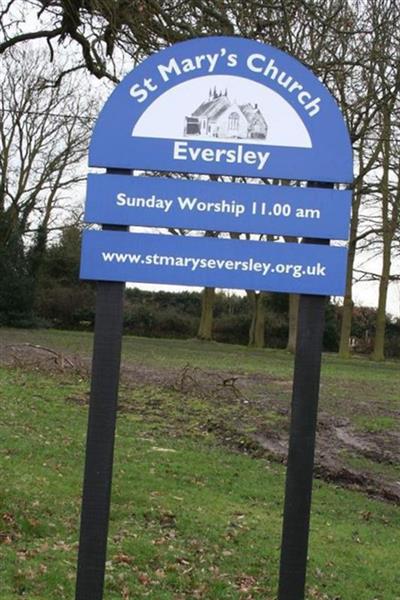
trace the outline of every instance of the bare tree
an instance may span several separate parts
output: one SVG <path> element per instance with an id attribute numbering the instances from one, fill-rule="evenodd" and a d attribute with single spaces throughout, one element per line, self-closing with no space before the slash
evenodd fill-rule
<path id="1" fill-rule="evenodd" d="M 341 0 L 251 0 L 245 3 L 241 0 L 218 0 L 214 2 L 207 0 L 134 0 L 129 2 L 125 0 L 74 0 L 8 0 L 0 13 L 0 25 L 4 39 L 0 44 L 1 53 L 27 40 L 43 40 L 47 42 L 50 60 L 67 45 L 74 46 L 74 60 L 67 70 L 86 69 L 97 77 L 107 77 L 114 81 L 118 80 L 114 59 L 122 54 L 139 60 L 151 53 L 176 42 L 206 35 L 239 35 L 268 42 L 296 56 L 309 65 L 327 72 L 337 63 L 334 54 L 337 35 L 352 35 L 357 23 L 348 18 L 352 7 L 363 3 Z M 25 15 L 32 11 L 36 18 L 26 22 Z"/>
<path id="2" fill-rule="evenodd" d="M 380 257 L 381 266 L 379 275 L 367 270 L 360 270 L 359 274 L 363 280 L 374 280 L 379 282 L 378 306 L 376 316 L 375 333 L 373 359 L 379 361 L 384 360 L 385 354 L 386 307 L 389 284 L 397 279 L 398 273 L 392 271 L 400 227 L 400 149 L 398 141 L 399 130 L 395 122 L 398 122 L 399 106 L 395 111 L 393 103 L 398 103 L 395 95 L 391 104 L 390 101 L 382 112 L 383 141 L 376 173 L 376 180 L 375 189 L 369 195 L 368 231 L 370 235 L 364 239 L 363 250 L 370 256 Z"/>
<path id="3" fill-rule="evenodd" d="M 78 70 L 84 68 L 97 77 L 106 77 L 117 82 L 116 70 L 113 59 L 122 52 L 138 60 L 159 49 L 172 43 L 214 32 L 229 34 L 234 33 L 231 8 L 240 3 L 221 1 L 214 3 L 201 0 L 176 1 L 142 0 L 127 1 L 91 0 L 8 0 L 0 14 L 0 20 L 4 40 L 0 45 L 0 53 L 26 40 L 38 39 L 45 40 L 48 44 L 50 59 L 59 51 L 60 45 L 74 45 L 76 60 L 68 69 Z M 36 26 L 27 25 L 24 18 L 27 11 L 34 11 Z"/>
<path id="4" fill-rule="evenodd" d="M 70 80 L 57 87 L 46 87 L 46 79 L 56 72 L 56 68 L 47 64 L 41 52 L 20 48 L 4 59 L 0 67 L 0 139 L 1 143 L 0 166 L 0 219 L 8 224 L 7 229 L 3 229 L 3 243 L 7 242 L 7 235 L 17 230 L 22 236 L 41 227 L 46 233 L 52 225 L 56 209 L 61 209 L 63 200 L 70 195 L 70 187 L 83 179 L 82 160 L 86 154 L 89 134 L 92 122 L 90 105 L 78 91 L 82 88 L 77 81 Z"/>
<path id="5" fill-rule="evenodd" d="M 381 66 L 390 64 L 390 49 L 396 33 L 390 26 L 398 20 L 399 10 L 395 3 L 385 0 L 369 0 L 356 6 L 354 17 L 357 21 L 358 32 L 354 35 L 349 54 L 348 67 L 343 73 L 341 78 L 336 77 L 339 100 L 348 122 L 353 144 L 355 172 L 352 207 L 346 288 L 342 316 L 339 355 L 347 358 L 350 354 L 349 342 L 351 330 L 353 305 L 352 294 L 355 260 L 361 242 L 373 233 L 366 220 L 364 207 L 371 189 L 373 174 L 378 164 L 384 138 L 381 115 L 389 100 L 387 87 L 383 84 L 379 73 Z"/>
<path id="6" fill-rule="evenodd" d="M 377 312 L 373 358 L 378 361 L 384 360 L 385 356 L 384 348 L 386 321 L 386 309 L 388 289 L 391 278 L 392 256 L 392 249 L 396 234 L 399 228 L 400 202 L 400 157 L 398 157 L 397 171 L 396 173 L 397 183 L 396 188 L 391 190 L 388 176 L 384 172 L 381 181 L 381 194 L 382 238 L 382 264 L 379 287 L 379 295 Z M 387 151 L 385 142 L 384 158 Z"/>
<path id="7" fill-rule="evenodd" d="M 63 79 L 58 87 L 48 87 L 47 80 L 57 75 L 57 67 L 48 64 L 41 51 L 19 47 L 7 55 L 0 64 L 0 285 L 2 291 L 0 301 L 0 312 L 5 322 L 12 321 L 10 314 L 26 315 L 31 314 L 41 265 L 50 231 L 60 226 L 65 218 L 65 213 L 71 211 L 71 195 L 75 186 L 83 179 L 84 173 L 82 160 L 86 154 L 91 123 L 90 106 L 83 92 L 83 83 L 70 78 Z"/>

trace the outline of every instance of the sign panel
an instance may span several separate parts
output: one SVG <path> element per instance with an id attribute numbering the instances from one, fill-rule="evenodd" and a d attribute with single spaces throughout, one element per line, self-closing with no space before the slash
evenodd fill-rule
<path id="1" fill-rule="evenodd" d="M 329 295 L 341 295 L 345 292 L 346 248 L 313 245 L 207 238 L 207 244 L 203 237 L 122 233 L 113 231 L 85 231 L 83 236 L 81 278 L 94 280 L 144 282 L 183 285 L 262 290 L 306 294 Z"/>
<path id="2" fill-rule="evenodd" d="M 92 223 L 136 225 L 160 227 L 173 227 L 197 230 L 210 230 L 246 233 L 259 233 L 339 239 L 348 239 L 351 192 L 330 189 L 232 183 L 224 183 L 153 177 L 135 177 L 120 175 L 93 175 L 88 176 L 87 200 L 84 221 Z"/>
<path id="3" fill-rule="evenodd" d="M 100 167 L 200 173 L 207 173 L 345 183 L 352 181 L 352 156 L 350 140 L 341 114 L 331 94 L 312 72 L 295 59 L 273 47 L 258 42 L 236 37 L 205 37 L 176 44 L 151 56 L 133 70 L 117 87 L 103 108 L 95 127 L 90 147 L 89 164 L 94 167 Z"/>

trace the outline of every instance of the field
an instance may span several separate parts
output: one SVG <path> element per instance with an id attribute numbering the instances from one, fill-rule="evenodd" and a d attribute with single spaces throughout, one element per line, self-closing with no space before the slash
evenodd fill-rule
<path id="1" fill-rule="evenodd" d="M 276 597 L 284 479 L 293 358 L 283 351 L 250 349 L 213 343 L 125 337 L 115 462 L 105 600 L 143 598 L 162 599 L 272 599 Z M 88 377 L 92 336 L 75 332 L 0 330 L 1 472 L 0 505 L 0 598 L 6 600 L 24 597 L 33 600 L 72 599 L 74 586 L 89 381 Z M 400 430 L 399 363 L 376 364 L 358 357 L 346 362 L 325 354 L 323 363 L 317 457 L 309 554 L 307 598 L 331 600 L 400 600 L 399 548 L 400 504 Z"/>

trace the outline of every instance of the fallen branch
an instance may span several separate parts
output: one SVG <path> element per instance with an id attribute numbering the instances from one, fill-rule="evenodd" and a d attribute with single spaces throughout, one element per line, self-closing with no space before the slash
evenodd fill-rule
<path id="1" fill-rule="evenodd" d="M 5 346 L 9 348 L 14 348 L 25 347 L 32 348 L 36 350 L 43 351 L 53 355 L 56 359 L 56 362 L 63 370 L 66 362 L 71 368 L 75 367 L 72 361 L 63 354 L 58 352 L 53 349 L 39 345 L 26 342 L 27 343 L 16 344 L 12 344 Z"/>

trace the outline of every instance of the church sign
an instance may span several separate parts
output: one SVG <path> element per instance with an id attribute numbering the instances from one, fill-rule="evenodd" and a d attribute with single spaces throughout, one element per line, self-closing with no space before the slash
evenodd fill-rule
<path id="1" fill-rule="evenodd" d="M 241 38 L 212 37 L 192 40 L 174 45 L 150 57 L 132 71 L 117 87 L 104 107 L 95 126 L 89 154 L 89 166 L 98 167 L 168 171 L 331 182 L 350 182 L 352 178 L 351 148 L 343 119 L 331 94 L 313 73 L 296 60 L 275 48 L 253 41 Z"/>
<path id="2" fill-rule="evenodd" d="M 304 599 L 321 355 L 326 295 L 344 295 L 348 249 L 341 243 L 330 246 L 330 240 L 348 240 L 352 181 L 352 151 L 348 131 L 334 98 L 311 71 L 292 57 L 268 45 L 237 37 L 210 37 L 181 42 L 149 57 L 124 78 L 107 101 L 96 122 L 89 150 L 89 166 L 107 171 L 89 174 L 85 222 L 101 225 L 102 230 L 84 230 L 80 277 L 97 281 L 95 333 L 77 578 L 76 600 L 102 600 L 103 595 L 122 334 L 124 285 L 126 281 L 300 293 L 278 595 L 278 600 Z M 129 232 L 129 226 L 162 228 L 162 232 Z"/>
<path id="3" fill-rule="evenodd" d="M 117 87 L 103 108 L 94 128 L 89 154 L 89 166 L 107 168 L 107 174 L 90 174 L 85 219 L 92 223 L 172 228 L 188 231 L 210 231 L 236 234 L 263 234 L 340 240 L 348 237 L 350 205 L 350 191 L 342 189 L 324 189 L 327 183 L 348 184 L 352 177 L 351 144 L 342 116 L 331 94 L 313 74 L 295 59 L 276 49 L 257 42 L 239 38 L 216 37 L 193 40 L 177 44 L 150 57 L 132 71 Z M 182 269 L 157 270 L 121 262 L 113 269 L 104 260 L 97 237 L 84 233 L 81 274 L 83 278 L 143 282 L 154 276 L 154 283 L 185 284 L 189 280 Z M 308 291 L 317 294 L 339 295 L 344 293 L 346 252 L 331 248 L 322 252 L 333 259 L 322 260 L 324 285 L 316 277 Z M 207 271 L 198 274 L 198 285 L 297 292 L 281 276 L 270 289 L 270 279 L 251 279 L 239 270 L 233 274 L 235 285 L 229 285 L 225 277 L 207 279 Z M 159 235 L 160 248 L 177 244 L 184 257 L 193 242 L 187 240 L 167 240 Z M 229 246 L 231 255 L 241 251 L 238 239 L 232 239 L 230 243 L 212 245 L 217 260 L 222 249 Z M 153 176 L 130 176 L 134 170 L 153 171 Z M 136 243 L 132 235 L 123 233 L 124 246 Z M 270 185 L 281 178 L 297 185 Z M 180 177 L 159 177 L 163 173 L 181 173 Z M 304 286 L 299 277 L 297 291 L 303 294 Z M 183 173 L 198 174 L 195 179 L 182 177 Z M 237 180 L 247 176 L 247 184 Z M 222 176 L 234 177 L 229 183 Z M 206 246 L 210 240 L 208 236 L 203 238 Z M 303 253 L 296 243 L 295 252 Z"/>

